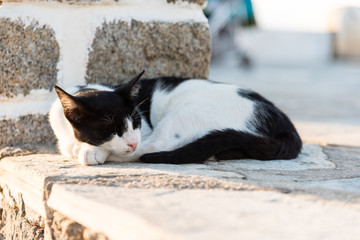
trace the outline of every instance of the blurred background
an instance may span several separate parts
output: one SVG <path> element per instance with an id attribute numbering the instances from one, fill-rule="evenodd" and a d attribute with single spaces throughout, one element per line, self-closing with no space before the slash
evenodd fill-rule
<path id="1" fill-rule="evenodd" d="M 356 0 L 274 0 L 270 1 L 262 0 L 209 0 L 207 7 L 204 11 L 209 20 L 213 41 L 213 60 L 217 60 L 227 51 L 236 51 L 240 61 L 245 67 L 252 63 L 277 65 L 282 64 L 292 65 L 321 63 L 339 58 L 343 59 L 360 60 L 360 1 Z"/>
<path id="2" fill-rule="evenodd" d="M 238 84 L 246 88 L 251 88 L 268 98 L 286 112 L 295 123 L 305 141 L 353 145 L 360 146 L 360 98 L 359 94 L 360 86 L 360 1 L 355 0 L 209 0 L 208 5 L 204 12 L 208 18 L 212 35 L 212 44 L 213 52 L 210 71 L 210 79 Z"/>

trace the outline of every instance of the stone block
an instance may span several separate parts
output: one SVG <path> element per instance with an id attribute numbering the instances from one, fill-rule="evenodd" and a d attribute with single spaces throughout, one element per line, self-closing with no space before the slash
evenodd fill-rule
<path id="1" fill-rule="evenodd" d="M 47 115 L 33 114 L 30 114 L 21 116 L 17 119 L 4 119 L 0 120 L 0 130 L 1 134 L 0 139 L 0 149 L 9 146 L 19 146 L 28 144 L 33 145 L 39 145 L 48 146 L 55 145 L 56 142 L 55 137 L 49 124 Z"/>
<path id="2" fill-rule="evenodd" d="M 55 38 L 55 34 L 52 28 L 46 25 L 40 25 L 36 20 L 27 25 L 19 20 L 12 20 L 8 18 L 0 17 L 0 92 L 0 96 L 13 97 L 19 94 L 27 95 L 33 89 L 52 89 L 57 80 L 57 65 L 59 58 L 59 47 Z"/>
<path id="3" fill-rule="evenodd" d="M 133 20 L 130 22 L 120 21 L 106 22 L 97 28 L 95 36 L 92 45 L 87 66 L 87 83 L 99 83 L 115 84 L 124 81 L 145 69 L 144 77 L 150 78 L 161 76 L 172 76 L 194 78 L 207 78 L 209 70 L 211 46 L 210 45 L 210 32 L 206 23 L 190 22 L 169 23 L 165 22 L 144 22 Z"/>

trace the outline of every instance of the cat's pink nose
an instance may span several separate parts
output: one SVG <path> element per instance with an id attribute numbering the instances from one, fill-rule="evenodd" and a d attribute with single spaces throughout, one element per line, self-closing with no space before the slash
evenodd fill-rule
<path id="1" fill-rule="evenodd" d="M 127 145 L 132 148 L 132 149 L 134 152 L 137 147 L 138 143 L 137 142 L 135 143 L 128 143 Z"/>

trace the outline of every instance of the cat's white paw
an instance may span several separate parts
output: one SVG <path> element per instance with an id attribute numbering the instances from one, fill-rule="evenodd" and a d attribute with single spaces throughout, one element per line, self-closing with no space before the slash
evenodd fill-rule
<path id="1" fill-rule="evenodd" d="M 94 165 L 103 164 L 107 158 L 109 154 L 110 153 L 102 148 L 101 148 L 87 144 L 83 143 L 85 144 L 81 144 L 81 147 L 78 154 L 78 158 L 79 162 L 83 165 Z"/>

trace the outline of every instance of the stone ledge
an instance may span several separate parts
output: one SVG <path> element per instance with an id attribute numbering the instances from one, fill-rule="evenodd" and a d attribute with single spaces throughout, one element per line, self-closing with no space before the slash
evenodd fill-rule
<path id="1" fill-rule="evenodd" d="M 174 239 L 171 235 L 166 233 L 147 220 L 137 214 L 134 214 L 131 210 L 114 203 L 120 202 L 121 196 L 115 194 L 109 199 L 110 195 L 104 192 L 99 193 L 105 197 L 108 200 L 112 199 L 112 202 L 89 198 L 87 199 L 75 192 L 68 191 L 67 187 L 70 187 L 74 185 L 59 185 L 55 184 L 52 189 L 52 192 L 48 202 L 49 207 L 58 211 L 84 225 L 96 232 L 102 233 L 111 239 L 165 239 Z M 89 192 L 89 189 L 84 185 L 83 191 Z M 97 186 L 96 191 L 105 188 Z M 117 188 L 110 187 L 110 191 L 116 190 Z M 95 215 L 97 219 L 93 219 Z"/>
<path id="2" fill-rule="evenodd" d="M 314 202 L 310 200 L 274 192 L 262 191 L 251 192 L 247 191 L 195 190 L 186 190 L 178 191 L 163 189 L 144 190 L 140 189 L 129 189 L 109 187 L 66 185 L 55 185 L 48 205 L 65 212 L 70 216 L 82 222 L 107 232 L 111 239 L 134 237 L 138 239 L 159 239 L 157 238 L 167 239 L 258 239 L 270 236 L 274 239 L 291 239 L 295 235 L 302 239 L 318 239 L 320 236 L 333 239 L 352 239 L 360 233 L 360 229 L 352 227 L 360 223 L 360 211 L 333 203 Z M 111 223 L 121 223 L 125 221 L 128 228 L 123 230 L 120 224 L 111 227 Z M 84 206 L 91 206 L 93 216 L 98 218 L 90 220 L 91 215 Z M 67 195 L 78 202 L 61 201 Z M 151 225 L 151 232 L 146 231 Z M 161 228 L 161 232 L 156 231 Z"/>
<path id="3" fill-rule="evenodd" d="M 351 216 L 353 223 L 360 222 L 360 214 L 358 204 L 360 200 L 360 191 L 355 187 L 359 185 L 360 173 L 360 148 L 333 146 L 319 146 L 305 145 L 305 150 L 299 159 L 291 161 L 276 161 L 262 162 L 253 160 L 210 162 L 202 164 L 175 165 L 132 163 L 109 163 L 99 166 L 81 166 L 74 160 L 57 155 L 49 155 L 43 154 L 3 158 L 0 163 L 0 182 L 5 203 L 10 204 L 5 213 L 18 206 L 26 210 L 21 212 L 22 221 L 32 222 L 36 226 L 42 226 L 45 235 L 59 240 L 73 231 L 84 239 L 92 239 L 85 236 L 98 236 L 94 239 L 118 239 L 119 225 L 113 223 L 123 222 L 122 236 L 147 236 L 157 238 L 214 239 L 221 236 L 229 239 L 250 236 L 259 237 L 273 229 L 275 235 L 282 239 L 287 239 L 300 228 L 308 230 L 301 235 L 312 240 L 321 235 L 332 236 L 359 234 L 357 229 L 350 231 L 347 216 Z M 269 228 L 259 224 L 259 216 L 270 221 Z M 323 230 L 323 219 L 337 219 L 328 223 L 329 229 Z M 287 231 L 282 228 L 285 221 L 291 222 Z M 312 194 L 314 196 L 305 200 L 300 194 Z M 272 221 L 274 214 L 284 221 Z M 333 229 L 335 222 L 341 226 L 341 230 Z M 290 197 L 280 192 L 291 193 Z M 322 199 L 329 199 L 337 201 L 326 201 Z M 289 217 L 296 220 L 289 221 Z M 314 225 L 308 226 L 309 222 Z M 285 235 L 280 234 L 285 231 Z"/>
<path id="4" fill-rule="evenodd" d="M 109 164 L 100 166 L 88 167 L 80 166 L 76 161 L 57 155 L 30 155 L 19 157 L 10 157 L 2 159 L 0 163 L 0 184 L 3 189 L 9 189 L 9 195 L 18 196 L 22 198 L 16 198 L 17 204 L 24 203 L 23 207 L 27 209 L 19 221 L 29 221 L 29 218 L 34 219 L 39 219 L 35 223 L 43 226 L 43 219 L 47 219 L 48 223 L 42 232 L 48 232 L 52 235 L 64 236 L 68 230 L 61 229 L 57 231 L 53 229 L 58 224 L 53 222 L 56 216 L 54 218 L 54 211 L 48 207 L 47 200 L 52 193 L 52 185 L 60 183 L 101 186 L 108 186 L 124 188 L 153 188 L 186 189 L 235 189 L 239 190 L 244 189 L 252 190 L 255 188 L 246 184 L 236 183 L 229 183 L 225 181 L 215 179 L 208 176 L 226 177 L 232 175 L 215 171 L 211 171 L 211 168 L 203 165 L 196 165 L 183 168 L 183 170 L 174 168 L 174 172 L 159 169 L 155 166 L 143 164 Z M 96 228 L 92 228 L 86 232 L 94 232 L 89 235 L 104 236 Z M 192 175 L 197 172 L 200 173 L 206 169 L 210 170 L 204 172 L 204 177 Z M 153 230 L 144 223 L 144 226 L 150 234 Z M 139 225 L 144 220 L 135 216 Z M 160 230 L 156 230 L 153 235 L 158 237 Z M 30 212 L 35 212 L 35 215 L 29 215 Z M 181 175 L 181 173 L 188 173 L 189 175 Z M 69 201 L 69 197 L 65 200 Z M 13 203 L 12 207 L 16 207 Z"/>

